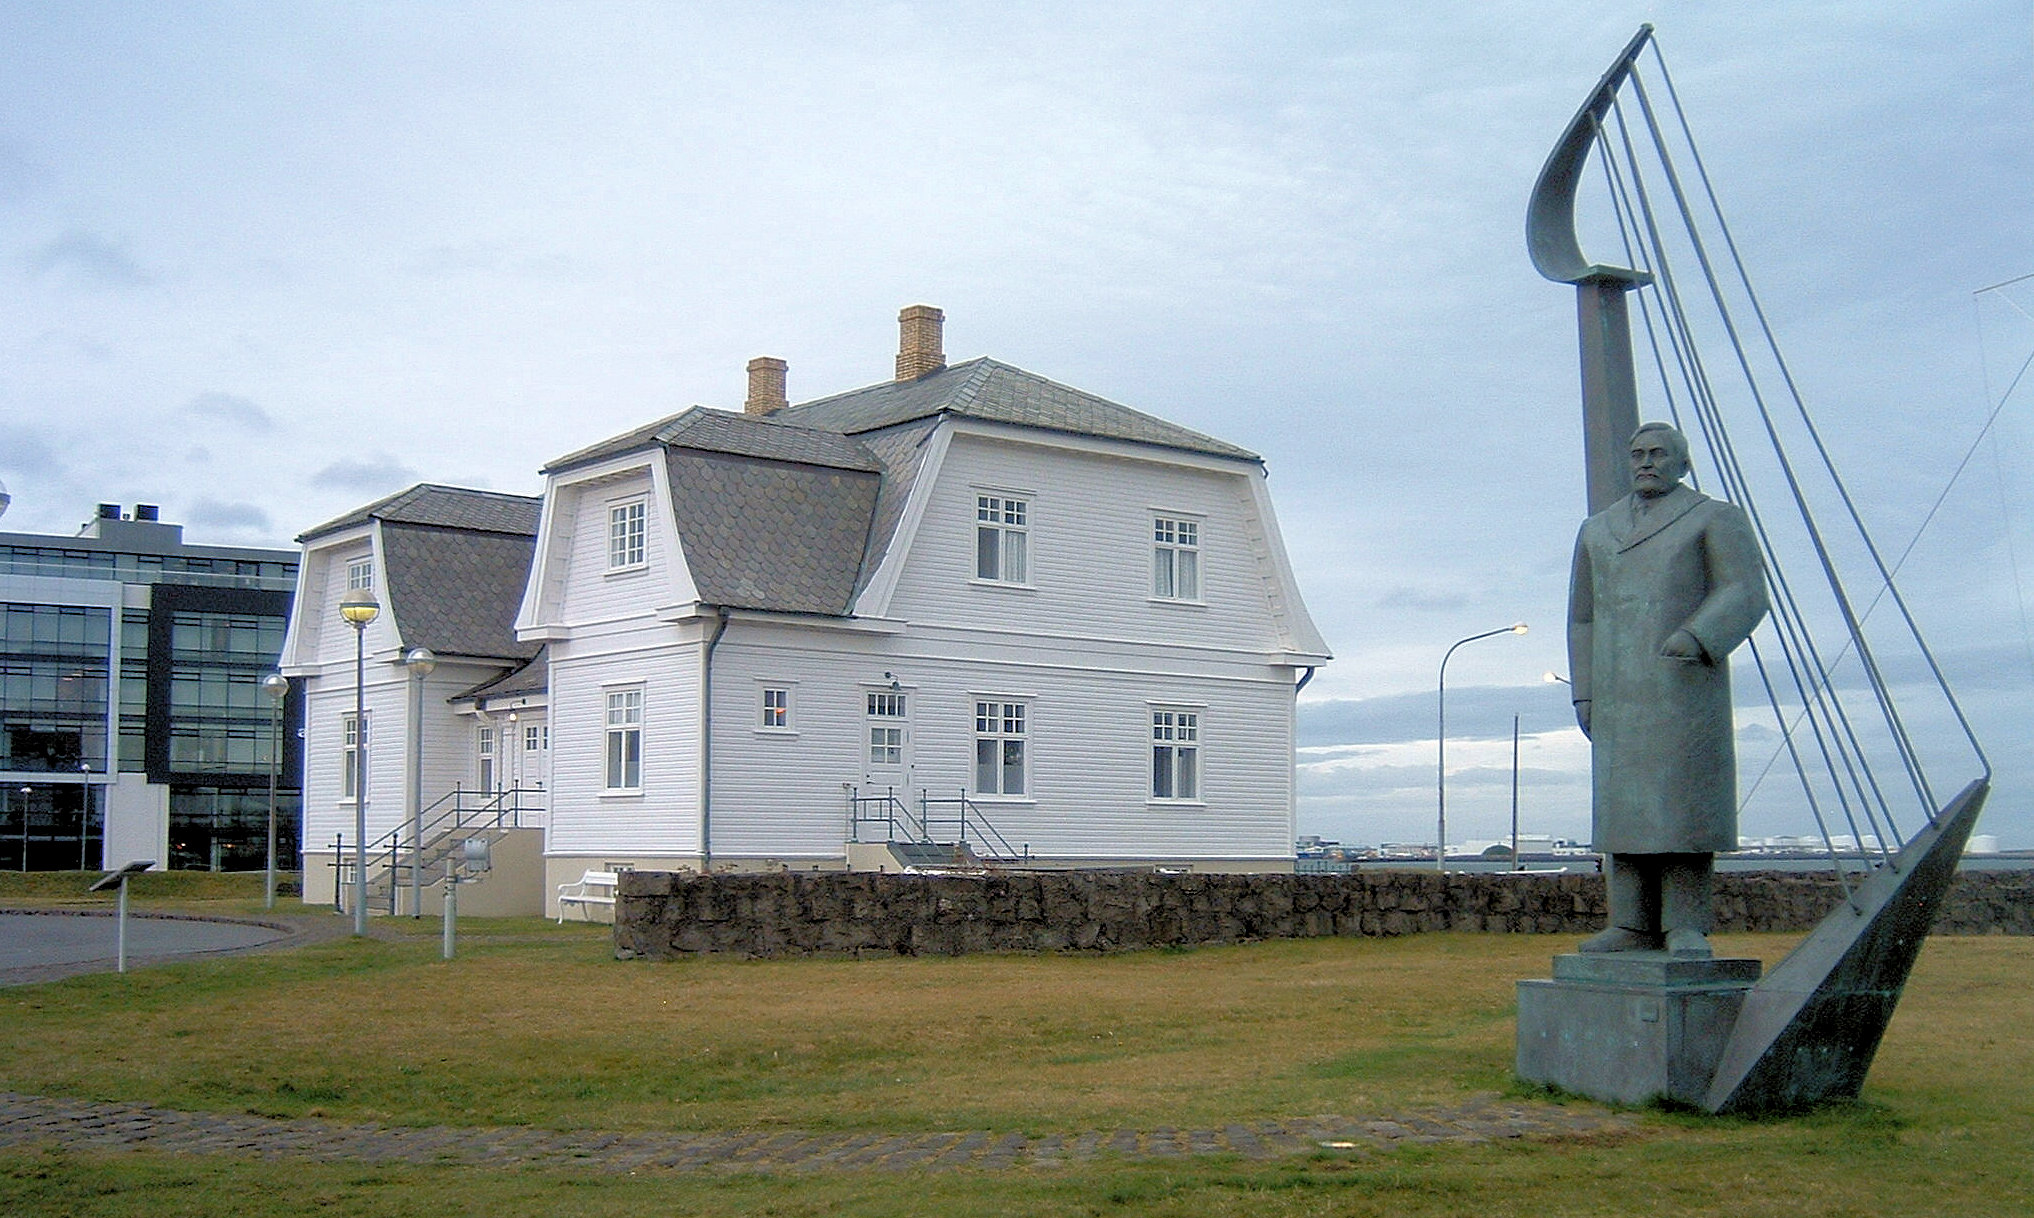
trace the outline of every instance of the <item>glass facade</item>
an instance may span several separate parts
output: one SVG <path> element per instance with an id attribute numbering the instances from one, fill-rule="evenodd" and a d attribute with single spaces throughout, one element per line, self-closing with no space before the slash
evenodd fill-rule
<path id="1" fill-rule="evenodd" d="M 227 871 L 260 870 L 266 867 L 268 797 L 266 789 L 238 789 L 200 786 L 173 786 L 170 798 L 169 866 L 173 869 Z M 299 865 L 300 797 L 294 790 L 277 795 L 277 867 L 293 870 Z"/>
<path id="2" fill-rule="evenodd" d="M 134 817 L 167 804 L 169 867 L 203 869 L 260 869 L 265 865 L 271 772 L 278 786 L 278 865 L 298 867 L 301 690 L 293 690 L 279 709 L 260 686 L 279 660 L 297 565 L 284 552 L 183 546 L 180 527 L 157 523 L 153 512 L 130 521 L 103 515 L 75 540 L 8 534 L 0 542 L 0 841 L 0 869 L 95 869 L 102 866 L 109 795 L 121 827 L 115 838 L 133 841 Z"/>
<path id="3" fill-rule="evenodd" d="M 294 563 L 220 557 L 121 553 L 105 550 L 0 543 L 0 574 L 113 580 L 141 584 L 168 583 L 290 591 L 294 586 L 296 567 Z"/>
<path id="4" fill-rule="evenodd" d="M 0 786 L 0 870 L 88 870 L 100 867 L 104 816 L 103 789 L 81 782 L 8 782 Z"/>
<path id="5" fill-rule="evenodd" d="M 102 607 L 0 603 L 0 771 L 77 774 L 106 771 L 111 610 Z"/>

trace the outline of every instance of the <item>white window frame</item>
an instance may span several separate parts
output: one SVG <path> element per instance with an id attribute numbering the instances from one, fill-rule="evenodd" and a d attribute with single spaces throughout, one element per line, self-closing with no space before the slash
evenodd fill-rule
<path id="1" fill-rule="evenodd" d="M 794 690 L 795 682 L 777 681 L 763 681 L 758 684 L 756 732 L 777 735 L 795 735 L 797 730 Z"/>
<path id="2" fill-rule="evenodd" d="M 373 591 L 375 587 L 375 573 L 372 555 L 346 560 L 346 591 L 364 590 Z"/>
<path id="3" fill-rule="evenodd" d="M 1202 604 L 1204 583 L 1201 559 L 1201 528 L 1203 518 L 1196 515 L 1171 512 L 1154 512 L 1152 519 L 1151 599 L 1164 602 Z"/>
<path id="4" fill-rule="evenodd" d="M 902 691 L 881 689 L 864 691 L 864 710 L 865 730 L 863 735 L 864 759 L 867 766 L 902 766 L 905 760 L 908 731 L 910 694 Z"/>
<path id="5" fill-rule="evenodd" d="M 341 713 L 340 730 L 342 769 L 340 785 L 340 802 L 350 804 L 357 799 L 356 781 L 361 776 L 356 760 L 356 753 L 360 743 L 367 743 L 369 750 L 366 760 L 370 792 L 371 790 L 372 762 L 371 751 L 372 717 L 370 712 L 365 721 L 364 741 L 356 741 L 356 717 L 354 711 L 348 710 Z"/>
<path id="6" fill-rule="evenodd" d="M 1148 788 L 1151 802 L 1169 804 L 1203 804 L 1204 777 L 1201 764 L 1201 708 L 1170 705 L 1149 705 L 1147 709 L 1151 763 Z"/>
<path id="7" fill-rule="evenodd" d="M 1031 751 L 1029 747 L 1031 717 L 1029 700 L 985 695 L 972 698 L 974 715 L 973 750 L 969 772 L 971 790 L 975 796 L 990 799 L 1029 800 L 1032 795 L 1030 775 Z M 1012 744 L 1016 749 L 1015 782 L 1011 783 L 1012 769 L 1010 760 Z"/>
<path id="8" fill-rule="evenodd" d="M 611 501 L 607 503 L 607 572 L 616 573 L 640 570 L 647 565 L 647 542 L 648 496 L 638 495 L 626 499 Z"/>
<path id="9" fill-rule="evenodd" d="M 643 729 L 646 690 L 640 685 L 603 687 L 604 718 L 602 766 L 603 794 L 636 795 L 642 793 Z"/>
<path id="10" fill-rule="evenodd" d="M 548 724 L 524 724 L 523 729 L 523 750 L 527 753 L 548 751 Z"/>
<path id="11" fill-rule="evenodd" d="M 975 487 L 973 583 L 999 586 L 1030 587 L 1032 566 L 1029 542 L 1033 496 L 1030 492 Z"/>

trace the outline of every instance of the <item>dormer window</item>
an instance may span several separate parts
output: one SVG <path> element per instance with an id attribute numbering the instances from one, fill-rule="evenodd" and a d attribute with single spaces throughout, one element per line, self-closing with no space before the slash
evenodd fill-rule
<path id="1" fill-rule="evenodd" d="M 365 590 L 372 591 L 375 585 L 373 560 L 371 556 L 348 561 L 346 565 L 346 591 Z"/>
<path id="2" fill-rule="evenodd" d="M 645 545 L 647 510 L 647 501 L 641 497 L 631 500 L 610 504 L 608 528 L 608 569 L 614 572 L 643 566 L 645 562 Z"/>

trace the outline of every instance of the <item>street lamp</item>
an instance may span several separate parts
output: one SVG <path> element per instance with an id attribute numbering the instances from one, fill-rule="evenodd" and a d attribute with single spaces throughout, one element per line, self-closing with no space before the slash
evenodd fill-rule
<path id="1" fill-rule="evenodd" d="M 1446 775 L 1445 762 L 1445 674 L 1448 661 L 1457 649 L 1467 643 L 1504 634 L 1524 635 L 1528 629 L 1527 623 L 1517 622 L 1510 626 L 1483 632 L 1460 639 L 1448 648 L 1440 664 L 1438 684 L 1438 731 L 1437 736 L 1438 806 L 1436 862 L 1437 871 L 1445 872 L 1446 825 L 1445 808 Z"/>
<path id="2" fill-rule="evenodd" d="M 289 680 L 279 672 L 271 672 L 261 680 L 261 689 L 271 698 L 272 710 L 266 862 L 265 909 L 274 909 L 276 891 L 276 846 L 278 782 L 279 777 L 283 704 L 289 692 Z"/>
<path id="3" fill-rule="evenodd" d="M 421 872 L 422 750 L 424 681 L 437 667 L 436 655 L 426 647 L 410 649 L 404 656 L 404 663 L 410 676 L 411 698 L 408 801 L 409 829 L 412 852 L 413 917 L 421 917 Z"/>
<path id="4" fill-rule="evenodd" d="M 354 936 L 365 937 L 367 930 L 365 834 L 366 830 L 368 726 L 364 706 L 364 634 L 366 626 L 378 616 L 380 606 L 371 589 L 357 588 L 348 591 L 340 600 L 340 615 L 356 630 L 356 685 L 354 771 L 354 787 L 356 818 L 354 897 Z"/>

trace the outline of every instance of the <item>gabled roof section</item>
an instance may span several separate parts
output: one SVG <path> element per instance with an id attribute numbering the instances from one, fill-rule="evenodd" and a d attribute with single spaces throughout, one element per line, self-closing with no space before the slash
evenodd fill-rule
<path id="1" fill-rule="evenodd" d="M 453 703 L 473 701 L 483 708 L 490 700 L 548 695 L 548 646 L 544 646 L 521 666 L 484 681 L 446 700 Z"/>
<path id="2" fill-rule="evenodd" d="M 527 580 L 535 544 L 534 532 L 519 534 L 386 521 L 381 524 L 381 549 L 385 566 L 384 588 L 404 647 L 427 647 L 441 655 L 525 661 L 536 653 L 541 644 L 517 640 L 513 624 Z"/>
<path id="3" fill-rule="evenodd" d="M 535 536 L 541 504 L 540 498 L 426 483 L 414 486 L 306 531 L 296 539 L 301 543 L 373 520 L 471 530 L 481 532 Z"/>
<path id="4" fill-rule="evenodd" d="M 1258 463 L 1256 453 L 992 359 L 978 358 L 909 381 L 892 381 L 786 408 L 767 421 L 854 435 L 936 415 L 947 414 L 1079 435 L 1115 439 Z"/>
<path id="5" fill-rule="evenodd" d="M 658 445 L 671 449 L 687 449 L 873 473 L 881 467 L 862 445 L 837 430 L 811 428 L 743 414 L 697 406 L 560 458 L 544 468 L 546 475 Z"/>

